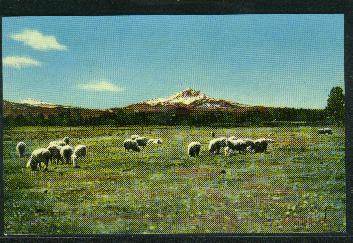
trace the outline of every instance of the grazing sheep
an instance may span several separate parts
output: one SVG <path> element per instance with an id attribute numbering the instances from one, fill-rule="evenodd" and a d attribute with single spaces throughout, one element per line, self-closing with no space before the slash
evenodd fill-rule
<path id="1" fill-rule="evenodd" d="M 55 145 L 62 146 L 68 145 L 70 141 L 69 137 L 65 137 L 61 140 L 51 141 L 49 144 L 49 146 Z"/>
<path id="2" fill-rule="evenodd" d="M 76 162 L 77 159 L 80 158 L 86 157 L 87 151 L 87 147 L 84 145 L 77 145 L 74 150 L 74 152 L 71 157 L 73 162 L 73 167 L 77 168 L 79 167 Z"/>
<path id="3" fill-rule="evenodd" d="M 321 129 L 318 129 L 318 134 L 328 134 L 332 135 L 333 133 L 332 129 L 330 128 L 325 128 Z"/>
<path id="4" fill-rule="evenodd" d="M 141 137 L 138 135 L 131 135 L 131 139 L 136 140 L 134 139 Z"/>
<path id="5" fill-rule="evenodd" d="M 191 142 L 188 146 L 188 155 L 191 157 L 199 156 L 200 151 L 201 147 L 201 143 L 199 142 Z"/>
<path id="6" fill-rule="evenodd" d="M 74 150 L 74 154 L 81 158 L 86 156 L 87 154 L 87 149 L 86 145 L 77 145 Z"/>
<path id="7" fill-rule="evenodd" d="M 274 142 L 274 140 L 266 138 L 261 138 L 259 139 L 258 139 L 254 141 L 254 145 L 253 149 L 255 153 L 262 153 L 267 151 L 268 144 L 272 142 Z"/>
<path id="8" fill-rule="evenodd" d="M 62 147 L 60 151 L 60 154 L 62 158 L 66 164 L 69 164 L 70 162 L 71 157 L 74 152 L 74 150 L 71 146 L 67 145 L 66 145 Z"/>
<path id="9" fill-rule="evenodd" d="M 64 137 L 62 141 L 67 145 L 71 142 L 70 141 L 69 137 Z"/>
<path id="10" fill-rule="evenodd" d="M 162 144 L 162 140 L 160 139 L 149 139 L 147 143 L 150 144 Z"/>
<path id="11" fill-rule="evenodd" d="M 19 142 L 16 147 L 16 150 L 20 158 L 22 158 L 25 154 L 26 144 L 23 142 Z"/>
<path id="12" fill-rule="evenodd" d="M 64 141 L 60 140 L 56 141 L 51 141 L 49 144 L 49 146 L 55 146 L 53 145 L 61 146 L 65 146 L 66 144 Z"/>
<path id="13" fill-rule="evenodd" d="M 249 146 L 246 148 L 246 152 L 253 153 L 255 153 L 254 148 L 253 146 Z"/>
<path id="14" fill-rule="evenodd" d="M 263 139 L 258 139 L 254 141 L 254 152 L 257 153 L 262 153 L 266 151 L 267 149 L 268 143 Z"/>
<path id="15" fill-rule="evenodd" d="M 245 153 L 247 146 L 247 144 L 245 140 L 241 139 L 236 139 L 238 140 L 227 140 L 227 145 L 230 149 L 234 151 L 238 151 L 240 153 Z"/>
<path id="16" fill-rule="evenodd" d="M 48 165 L 50 158 L 51 155 L 49 150 L 44 148 L 40 148 L 33 151 L 27 163 L 26 167 L 29 168 L 29 167 L 33 170 L 31 171 L 35 170 L 39 167 L 40 170 L 42 161 L 45 165 L 44 171 L 48 170 Z"/>
<path id="17" fill-rule="evenodd" d="M 247 149 L 249 146 L 251 150 L 252 148 L 253 150 L 254 144 L 254 140 L 247 138 L 242 139 L 245 141 Z"/>
<path id="18" fill-rule="evenodd" d="M 229 140 L 234 140 L 243 139 L 241 140 L 245 141 L 247 147 L 253 147 L 254 143 L 254 141 L 252 139 L 248 138 L 239 138 L 235 136 L 232 136 L 227 139 Z"/>
<path id="19" fill-rule="evenodd" d="M 229 156 L 234 155 L 234 149 L 233 151 L 230 147 L 226 146 L 224 149 L 224 152 L 225 156 Z"/>
<path id="20" fill-rule="evenodd" d="M 138 141 L 136 141 L 132 139 L 126 139 L 123 144 L 123 145 L 125 149 L 125 151 L 129 151 L 131 150 L 136 152 L 140 152 L 141 150 L 137 142 Z"/>
<path id="21" fill-rule="evenodd" d="M 145 137 L 139 137 L 134 140 L 138 143 L 138 146 L 146 146 L 148 142 L 149 139 Z"/>
<path id="22" fill-rule="evenodd" d="M 50 151 L 51 154 L 50 159 L 51 162 L 55 161 L 56 165 L 57 163 L 58 165 L 59 161 L 62 161 L 62 157 L 61 156 L 60 151 L 62 147 L 62 146 L 54 144 L 50 145 L 46 148 Z"/>
<path id="23" fill-rule="evenodd" d="M 213 154 L 219 154 L 221 149 L 222 148 L 226 146 L 227 138 L 225 137 L 220 137 L 218 138 L 213 139 L 209 142 L 209 146 L 208 148 L 210 153 Z"/>

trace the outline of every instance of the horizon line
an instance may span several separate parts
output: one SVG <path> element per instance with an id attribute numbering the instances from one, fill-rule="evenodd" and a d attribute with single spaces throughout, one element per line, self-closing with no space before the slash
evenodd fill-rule
<path id="1" fill-rule="evenodd" d="M 136 103 L 129 104 L 125 106 L 117 106 L 113 107 L 101 108 L 88 107 L 77 105 L 70 105 L 66 104 L 52 103 L 40 100 L 36 100 L 41 102 L 48 103 L 48 106 L 60 106 L 66 108 L 77 108 L 82 109 L 99 110 L 103 111 L 107 110 L 116 109 L 123 109 L 129 106 L 138 104 L 143 102 L 145 101 L 143 101 Z M 325 108 L 326 107 L 320 108 L 300 107 L 283 106 L 263 105 L 255 104 L 257 105 L 251 105 L 239 103 L 237 104 L 246 105 L 251 107 L 255 107 L 274 108 L 281 108 L 298 109 L 317 110 L 324 110 Z M 37 107 L 43 107 L 44 105 L 43 106 L 39 105 L 33 105 L 19 101 L 12 100 L 4 98 L 3 97 L 3 102 L 5 101 L 13 103 L 22 104 Z M 36 99 L 31 98 L 27 98 L 27 99 L 31 99 L 35 100 Z M 159 98 L 154 98 L 157 99 Z M 228 101 L 230 100 L 225 100 Z"/>

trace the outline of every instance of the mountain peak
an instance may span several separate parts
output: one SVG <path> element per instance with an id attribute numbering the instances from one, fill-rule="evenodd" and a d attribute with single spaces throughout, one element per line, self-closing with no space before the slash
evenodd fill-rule
<path id="1" fill-rule="evenodd" d="M 197 91 L 191 88 L 190 88 L 183 90 L 176 94 L 180 97 L 195 97 L 200 95 L 201 93 L 201 91 Z"/>
<path id="2" fill-rule="evenodd" d="M 209 97 L 205 94 L 198 90 L 195 90 L 191 88 L 188 88 L 177 93 L 171 96 L 164 98 L 158 98 L 145 101 L 138 104 L 143 105 L 147 105 L 153 107 L 171 107 L 169 106 L 178 107 L 184 107 L 192 109 L 222 109 L 220 110 L 228 109 L 232 109 L 235 107 L 243 106 L 242 105 L 231 101 L 227 101 L 220 99 L 213 98 Z M 134 105 L 131 106 L 135 107 Z"/>
<path id="3" fill-rule="evenodd" d="M 205 94 L 204 94 L 199 91 L 194 90 L 190 88 L 183 90 L 171 96 L 164 98 L 159 98 L 146 101 L 142 103 L 148 104 L 153 106 L 158 105 L 189 105 L 194 102 L 198 100 L 201 100 L 207 98 Z"/>

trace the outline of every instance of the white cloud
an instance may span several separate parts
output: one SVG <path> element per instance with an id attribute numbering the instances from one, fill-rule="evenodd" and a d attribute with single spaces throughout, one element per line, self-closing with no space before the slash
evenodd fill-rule
<path id="1" fill-rule="evenodd" d="M 106 92 L 121 92 L 124 90 L 123 88 L 108 81 L 103 80 L 101 81 L 88 83 L 79 85 L 79 88 L 85 90 L 91 91 Z"/>
<path id="2" fill-rule="evenodd" d="M 34 66 L 40 66 L 41 64 L 42 63 L 38 61 L 29 57 L 21 56 L 7 56 L 2 59 L 4 66 L 12 67 L 16 68 L 20 68 Z"/>
<path id="3" fill-rule="evenodd" d="M 10 36 L 13 40 L 19 41 L 33 48 L 34 49 L 42 51 L 57 50 L 65 50 L 68 48 L 64 45 L 59 43 L 56 38 L 55 36 L 45 35 L 38 31 L 37 30 L 25 29 L 20 33 L 14 34 Z"/>

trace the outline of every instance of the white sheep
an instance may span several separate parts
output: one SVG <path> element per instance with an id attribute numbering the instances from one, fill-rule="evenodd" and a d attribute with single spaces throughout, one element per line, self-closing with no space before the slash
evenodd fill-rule
<path id="1" fill-rule="evenodd" d="M 245 151 L 249 152 L 253 151 L 254 147 L 254 140 L 249 138 L 239 138 L 235 136 L 231 136 L 233 137 L 229 137 L 228 140 L 234 141 L 239 140 L 241 147 L 240 145 L 239 149 L 241 149 L 237 151 L 241 152 L 247 152 Z M 245 145 L 242 143 L 245 142 Z M 232 145 L 231 146 L 232 148 Z"/>
<path id="2" fill-rule="evenodd" d="M 245 153 L 247 146 L 247 144 L 245 140 L 241 139 L 238 139 L 234 140 L 227 140 L 227 145 L 230 149 L 234 151 L 238 151 L 240 153 Z"/>
<path id="3" fill-rule="evenodd" d="M 266 138 L 264 139 L 269 143 L 274 143 L 276 141 L 274 139 Z"/>
<path id="4" fill-rule="evenodd" d="M 324 128 L 322 129 L 318 129 L 318 134 L 333 134 L 332 129 L 330 128 Z"/>
<path id="5" fill-rule="evenodd" d="M 69 137 L 65 137 L 61 140 L 51 141 L 49 144 L 49 146 L 56 145 L 62 146 L 69 145 L 70 140 Z"/>
<path id="6" fill-rule="evenodd" d="M 267 151 L 268 144 L 274 142 L 274 140 L 267 138 L 261 138 L 254 141 L 254 152 L 258 153 L 262 153 Z"/>
<path id="7" fill-rule="evenodd" d="M 146 146 L 148 142 L 149 139 L 145 137 L 138 137 L 133 140 L 136 141 L 138 144 L 138 146 Z"/>
<path id="8" fill-rule="evenodd" d="M 71 157 L 73 162 L 73 167 L 77 168 L 79 167 L 76 162 L 77 159 L 80 158 L 86 157 L 87 153 L 87 147 L 84 145 L 77 145 L 74 150 L 74 152 Z"/>
<path id="9" fill-rule="evenodd" d="M 201 143 L 199 142 L 191 142 L 188 146 L 188 154 L 190 157 L 194 157 L 199 155 L 201 147 Z"/>
<path id="10" fill-rule="evenodd" d="M 60 153 L 60 151 L 62 147 L 62 146 L 55 144 L 51 144 L 46 148 L 50 151 L 51 155 L 50 160 L 52 163 L 54 160 L 57 165 L 59 162 L 60 161 L 62 161 L 62 157 Z"/>
<path id="11" fill-rule="evenodd" d="M 331 128 L 324 128 L 324 130 L 326 133 L 327 134 L 333 134 L 333 132 Z"/>
<path id="12" fill-rule="evenodd" d="M 16 147 L 16 150 L 20 158 L 22 158 L 25 154 L 26 144 L 23 142 L 19 142 Z"/>
<path id="13" fill-rule="evenodd" d="M 239 138 L 235 136 L 232 136 L 227 139 L 229 140 L 234 140 L 243 139 L 241 140 L 245 141 L 247 147 L 253 147 L 254 143 L 254 140 L 253 140 L 249 138 Z"/>
<path id="14" fill-rule="evenodd" d="M 229 140 L 237 140 L 239 138 L 235 136 L 232 136 L 227 139 Z"/>
<path id="15" fill-rule="evenodd" d="M 249 146 L 246 148 L 246 152 L 253 153 L 255 153 L 255 151 L 253 146 Z"/>
<path id="16" fill-rule="evenodd" d="M 224 149 L 224 152 L 225 156 L 229 156 L 234 155 L 234 153 L 235 151 L 229 147 L 227 145 Z"/>
<path id="17" fill-rule="evenodd" d="M 48 165 L 50 158 L 51 155 L 49 150 L 45 148 L 41 148 L 33 151 L 27 163 L 26 167 L 29 168 L 29 166 L 32 170 L 36 170 L 39 167 L 40 170 L 42 161 L 45 165 L 44 171 L 48 170 Z"/>
<path id="18" fill-rule="evenodd" d="M 56 140 L 58 141 L 51 141 L 49 144 L 49 146 L 54 146 L 55 145 L 60 146 L 64 146 L 67 144 L 65 142 L 61 140 Z"/>
<path id="19" fill-rule="evenodd" d="M 70 162 L 71 157 L 74 151 L 74 150 L 70 145 L 66 145 L 62 147 L 61 146 L 60 154 L 62 158 L 66 164 L 69 164 Z"/>
<path id="20" fill-rule="evenodd" d="M 149 139 L 147 143 L 150 144 L 162 144 L 162 140 L 160 139 Z"/>
<path id="21" fill-rule="evenodd" d="M 241 139 L 244 140 L 246 144 L 246 146 L 248 149 L 249 147 L 251 151 L 252 150 L 254 146 L 254 140 L 253 140 L 249 138 L 245 138 Z"/>
<path id="22" fill-rule="evenodd" d="M 132 139 L 126 139 L 123 144 L 123 145 L 125 149 L 125 151 L 129 151 L 131 150 L 136 152 L 140 152 L 141 150 L 137 142 L 138 141 L 136 141 Z"/>
<path id="23" fill-rule="evenodd" d="M 208 148 L 210 153 L 213 154 L 219 154 L 221 149 L 221 148 L 226 147 L 227 138 L 225 137 L 220 137 L 218 138 L 213 139 L 209 142 L 209 146 Z"/>
<path id="24" fill-rule="evenodd" d="M 66 146 L 67 145 L 71 142 L 70 141 L 69 137 L 64 137 L 62 141 L 65 142 Z"/>

